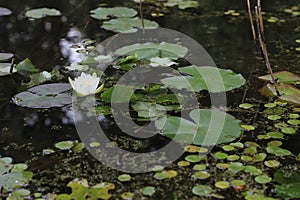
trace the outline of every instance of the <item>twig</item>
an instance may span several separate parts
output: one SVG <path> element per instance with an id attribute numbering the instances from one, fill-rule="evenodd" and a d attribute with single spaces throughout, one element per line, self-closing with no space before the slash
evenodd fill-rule
<path id="1" fill-rule="evenodd" d="M 145 33 L 145 29 L 144 20 L 142 6 L 142 0 L 140 0 L 140 9 L 139 7 L 140 12 L 140 16 L 142 23 L 142 29 L 143 35 Z"/>
<path id="2" fill-rule="evenodd" d="M 254 26 L 253 19 L 252 15 L 251 8 L 250 0 L 247 0 L 248 12 L 250 22 L 251 28 L 253 39 L 255 42 L 256 40 L 256 34 Z"/>
<path id="3" fill-rule="evenodd" d="M 13 57 L 11 61 L 10 71 L 8 71 L 12 74 L 13 73 L 14 59 Z"/>
<path id="4" fill-rule="evenodd" d="M 270 62 L 269 61 L 268 53 L 267 50 L 266 45 L 263 39 L 263 33 L 264 35 L 263 26 L 261 11 L 260 7 L 257 6 L 255 7 L 256 21 L 258 33 L 259 44 L 263 55 L 264 57 L 265 62 L 267 69 L 269 72 L 271 76 L 272 81 L 274 85 L 277 96 L 280 96 L 280 93 L 279 93 L 275 78 L 274 77 Z M 258 0 L 258 5 L 260 5 L 260 0 Z"/>

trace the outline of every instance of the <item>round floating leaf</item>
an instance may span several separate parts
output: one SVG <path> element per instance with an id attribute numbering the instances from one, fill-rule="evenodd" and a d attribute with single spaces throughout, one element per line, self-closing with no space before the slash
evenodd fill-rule
<path id="1" fill-rule="evenodd" d="M 253 146 L 250 147 L 246 148 L 245 148 L 243 152 L 244 154 L 255 155 L 253 154 L 257 153 L 257 147 Z"/>
<path id="2" fill-rule="evenodd" d="M 288 120 L 287 122 L 292 125 L 299 125 L 300 124 L 300 120 L 292 119 L 293 120 Z"/>
<path id="3" fill-rule="evenodd" d="M 207 148 L 195 146 L 196 145 L 189 145 L 184 148 L 186 152 L 194 153 L 198 152 L 196 153 L 205 153 L 209 150 Z"/>
<path id="4" fill-rule="evenodd" d="M 74 145 L 74 142 L 72 141 L 62 141 L 57 143 L 56 142 L 55 147 L 61 150 L 67 150 L 71 149 Z"/>
<path id="5" fill-rule="evenodd" d="M 177 176 L 178 173 L 174 170 L 167 170 L 166 172 L 169 176 L 169 178 L 173 178 L 173 177 Z"/>
<path id="6" fill-rule="evenodd" d="M 190 165 L 190 162 L 184 161 L 180 161 L 176 164 L 181 167 L 185 167 Z"/>
<path id="7" fill-rule="evenodd" d="M 137 13 L 137 11 L 136 10 L 125 7 L 120 7 L 106 8 L 100 7 L 98 8 L 90 11 L 92 17 L 96 19 L 102 20 L 104 19 L 108 19 L 114 17 L 129 17 L 127 18 L 134 17 Z"/>
<path id="8" fill-rule="evenodd" d="M 230 143 L 230 145 L 238 148 L 244 148 L 244 144 L 240 142 L 236 142 L 234 143 Z"/>
<path id="9" fill-rule="evenodd" d="M 273 140 L 275 141 L 271 141 L 266 144 L 269 146 L 278 146 L 278 147 L 282 145 L 282 142 L 277 140 Z"/>
<path id="10" fill-rule="evenodd" d="M 245 109 L 249 109 L 253 107 L 253 105 L 248 103 L 242 103 L 244 104 L 240 104 L 239 107 Z"/>
<path id="11" fill-rule="evenodd" d="M 48 155 L 54 153 L 55 151 L 51 149 L 43 149 L 42 152 L 43 155 Z"/>
<path id="12" fill-rule="evenodd" d="M 14 55 L 9 53 L 0 53 L 0 61 L 4 61 L 12 58 Z"/>
<path id="13" fill-rule="evenodd" d="M 164 106 L 162 106 L 162 105 L 149 102 L 143 102 L 139 101 L 134 104 L 131 105 L 133 109 L 137 112 L 139 117 L 150 118 L 157 118 L 165 115 L 167 111 L 168 111 L 172 110 L 172 107 Z"/>
<path id="14" fill-rule="evenodd" d="M 257 135 L 257 137 L 259 140 L 266 139 L 270 139 L 270 136 L 262 134 L 263 135 Z"/>
<path id="15" fill-rule="evenodd" d="M 297 114 L 291 113 L 293 114 L 289 114 L 289 118 L 296 119 L 300 117 L 300 115 L 298 114 Z"/>
<path id="16" fill-rule="evenodd" d="M 52 84 L 47 84 L 34 87 L 30 88 L 28 91 L 22 92 L 18 94 L 13 97 L 13 102 L 19 106 L 25 107 L 36 108 L 42 108 L 61 107 L 72 103 L 72 98 L 70 94 L 65 92 L 71 89 L 71 88 L 69 84 L 61 83 L 56 83 Z"/>
<path id="17" fill-rule="evenodd" d="M 282 118 L 278 115 L 269 115 L 267 118 L 270 120 L 277 120 Z"/>
<path id="18" fill-rule="evenodd" d="M 134 194 L 130 192 L 125 192 L 127 193 L 124 193 L 121 195 L 122 199 L 127 200 L 132 200 L 134 198 Z"/>
<path id="19" fill-rule="evenodd" d="M 286 71 L 282 71 L 274 73 L 274 76 L 277 82 L 287 83 L 291 83 L 300 81 L 300 75 L 296 74 Z M 262 76 L 260 76 L 259 79 L 272 82 L 272 78 L 270 74 Z"/>
<path id="20" fill-rule="evenodd" d="M 100 146 L 100 143 L 98 142 L 92 142 L 88 145 L 91 147 L 96 147 Z"/>
<path id="21" fill-rule="evenodd" d="M 220 69 L 215 67 L 205 66 L 201 67 L 195 66 L 189 66 L 187 67 L 182 67 L 178 69 L 181 73 L 183 73 L 191 76 L 178 76 L 162 79 L 161 82 L 166 85 L 180 90 L 183 89 L 194 92 L 198 92 L 204 90 L 211 92 L 219 92 L 228 91 L 233 89 L 238 88 L 245 84 L 245 80 L 242 75 L 234 73 L 233 71 L 229 70 Z"/>
<path id="22" fill-rule="evenodd" d="M 289 170 L 277 170 L 274 175 L 274 178 L 278 183 L 283 184 L 287 184 L 295 182 L 300 182 L 300 174 Z"/>
<path id="23" fill-rule="evenodd" d="M 11 68 L 11 63 L 0 63 L 0 76 L 5 76 L 11 74 L 10 72 Z M 15 73 L 16 71 L 16 70 L 14 67 L 12 72 Z"/>
<path id="24" fill-rule="evenodd" d="M 122 18 L 112 19 L 108 21 L 105 21 L 102 26 L 105 30 L 107 30 L 120 33 L 132 33 L 137 32 L 138 28 L 142 28 L 142 21 L 140 18 L 136 17 L 137 18 Z M 144 22 L 144 28 L 147 29 L 155 29 L 159 27 L 159 26 L 156 22 L 145 19 Z"/>
<path id="25" fill-rule="evenodd" d="M 245 172 L 253 174 L 254 176 L 261 175 L 262 174 L 262 170 L 259 169 L 254 166 L 248 165 L 250 166 L 245 166 L 244 172 L 245 170 Z"/>
<path id="26" fill-rule="evenodd" d="M 209 178 L 211 176 L 208 172 L 204 171 L 199 171 L 197 172 L 193 175 L 191 176 L 196 179 L 201 179 L 201 180 Z"/>
<path id="27" fill-rule="evenodd" d="M 256 162 L 260 162 L 264 160 L 267 156 L 267 154 L 265 153 L 258 153 L 260 154 L 256 154 L 254 157 Z"/>
<path id="28" fill-rule="evenodd" d="M 200 196 L 208 196 L 212 193 L 212 189 L 208 186 L 202 185 L 197 185 L 193 187 L 192 192 L 194 194 Z"/>
<path id="29" fill-rule="evenodd" d="M 39 9 L 34 9 L 26 11 L 25 16 L 31 18 L 38 19 L 49 16 L 60 16 L 61 14 L 61 12 L 60 11 L 56 9 L 42 8 L 37 8 Z"/>
<path id="30" fill-rule="evenodd" d="M 243 180 L 232 180 L 231 182 L 232 186 L 237 187 L 246 185 L 246 182 Z"/>
<path id="31" fill-rule="evenodd" d="M 142 194 L 146 196 L 150 196 L 151 197 L 155 192 L 155 187 L 149 186 L 142 188 Z"/>
<path id="32" fill-rule="evenodd" d="M 198 164 L 194 166 L 193 169 L 194 170 L 201 171 L 206 169 L 206 165 L 204 164 Z"/>
<path id="33" fill-rule="evenodd" d="M 135 56 L 139 59 L 145 58 L 144 55 L 149 55 L 150 59 L 152 57 L 157 57 L 175 59 L 181 58 L 185 56 L 189 50 L 185 47 L 177 44 L 175 44 L 163 42 L 161 43 L 139 43 L 127 46 L 125 46 L 121 48 L 116 50 L 115 53 L 118 55 L 131 55 Z"/>
<path id="34" fill-rule="evenodd" d="M 273 108 L 277 106 L 277 104 L 275 103 L 268 103 L 263 105 L 265 106 L 263 107 L 269 108 Z"/>
<path id="35" fill-rule="evenodd" d="M 4 7 L 0 7 L 0 16 L 6 16 L 11 14 L 12 13 L 10 9 L 9 11 L 9 9 Z"/>
<path id="36" fill-rule="evenodd" d="M 284 133 L 287 134 L 295 134 L 296 132 L 296 130 L 294 128 L 290 127 L 284 127 L 280 130 Z"/>
<path id="37" fill-rule="evenodd" d="M 23 172 L 14 172 L 6 174 L 0 176 L 0 187 L 10 191 L 17 187 L 21 187 L 26 184 L 30 181 L 33 175 L 33 173 L 31 172 L 25 171 Z"/>
<path id="38" fill-rule="evenodd" d="M 266 149 L 268 153 L 274 154 L 278 156 L 286 156 L 291 154 L 291 152 L 289 150 L 281 148 L 277 146 L 268 146 Z"/>
<path id="39" fill-rule="evenodd" d="M 227 160 L 231 161 L 235 161 L 239 159 L 241 157 L 237 155 L 229 155 L 227 158 Z"/>
<path id="40" fill-rule="evenodd" d="M 260 147 L 260 145 L 255 142 L 251 141 L 246 141 L 245 144 L 246 147 Z"/>
<path id="41" fill-rule="evenodd" d="M 127 174 L 123 174 L 119 176 L 118 175 L 118 180 L 122 182 L 130 181 L 131 180 L 131 176 Z"/>
<path id="42" fill-rule="evenodd" d="M 255 127 L 251 125 L 241 125 L 241 128 L 246 129 L 244 130 L 250 131 L 255 130 Z"/>
<path id="43" fill-rule="evenodd" d="M 300 198 L 300 189 L 299 191 L 300 186 L 300 182 L 296 182 L 288 184 L 277 185 L 275 191 L 276 189 L 276 194 L 280 197 L 286 199 L 296 199 Z"/>
<path id="44" fill-rule="evenodd" d="M 227 163 L 217 163 L 217 165 L 216 165 L 218 169 L 225 169 L 229 168 L 229 164 Z"/>
<path id="45" fill-rule="evenodd" d="M 24 197 L 30 195 L 31 192 L 29 190 L 23 189 L 17 189 L 19 190 L 15 190 L 12 192 L 12 196 Z"/>
<path id="46" fill-rule="evenodd" d="M 215 186 L 218 188 L 222 189 L 226 189 L 230 187 L 230 183 L 227 181 L 219 181 L 215 183 Z"/>
<path id="47" fill-rule="evenodd" d="M 242 160 L 245 162 L 250 162 L 254 161 L 254 158 L 249 156 L 242 155 L 241 157 L 241 161 Z"/>
<path id="48" fill-rule="evenodd" d="M 200 155 L 189 155 L 185 157 L 185 160 L 189 162 L 196 163 L 196 162 L 200 162 L 202 159 Z"/>
<path id="49" fill-rule="evenodd" d="M 163 4 L 166 5 L 164 6 L 171 7 L 178 6 L 179 9 L 194 8 L 198 7 L 199 6 L 199 2 L 198 1 L 190 0 L 168 0 L 168 2 Z"/>
<path id="50" fill-rule="evenodd" d="M 16 172 L 20 172 L 24 171 L 29 167 L 25 164 L 22 163 L 18 164 L 14 164 L 12 171 Z"/>
<path id="51" fill-rule="evenodd" d="M 234 146 L 229 145 L 225 145 L 222 147 L 224 151 L 231 151 L 235 150 Z"/>
<path id="52" fill-rule="evenodd" d="M 167 173 L 165 172 L 167 171 L 162 171 L 164 172 L 157 172 L 154 176 L 156 179 L 160 180 L 169 178 L 169 174 Z"/>
<path id="53" fill-rule="evenodd" d="M 269 167 L 274 168 L 275 167 L 279 167 L 280 166 L 280 162 L 275 160 L 267 160 L 269 161 L 265 161 L 264 164 Z"/>
<path id="54" fill-rule="evenodd" d="M 229 165 L 229 169 L 236 171 L 240 171 L 244 169 L 246 167 L 244 166 L 243 165 L 243 164 L 239 162 L 233 162 Z"/>
<path id="55" fill-rule="evenodd" d="M 229 156 L 227 155 L 229 154 L 221 152 L 217 152 L 214 154 L 214 158 L 215 157 L 218 159 L 225 159 Z"/>
<path id="56" fill-rule="evenodd" d="M 278 139 L 282 139 L 284 136 L 284 134 L 280 132 L 268 132 L 267 135 L 272 138 Z"/>
<path id="57" fill-rule="evenodd" d="M 261 184 L 265 184 L 271 182 L 272 180 L 272 178 L 266 175 L 258 175 L 260 176 L 256 176 L 255 179 L 256 182 Z"/>

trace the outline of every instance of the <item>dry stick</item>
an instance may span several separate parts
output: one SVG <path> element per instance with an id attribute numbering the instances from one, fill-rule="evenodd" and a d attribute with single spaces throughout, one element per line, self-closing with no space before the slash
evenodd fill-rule
<path id="1" fill-rule="evenodd" d="M 257 5 L 255 8 L 256 19 L 258 34 L 259 43 L 261 48 L 262 53 L 264 57 L 265 62 L 267 69 L 269 72 L 271 76 L 272 81 L 274 85 L 277 96 L 280 96 L 280 94 L 278 90 L 277 86 L 273 73 L 272 69 L 270 64 L 268 55 L 266 45 L 263 40 L 262 37 L 262 33 L 263 35 L 261 24 L 259 18 L 259 11 L 261 11 Z M 260 13 L 261 15 L 261 12 Z"/>
<path id="2" fill-rule="evenodd" d="M 260 28 L 261 29 L 257 30 L 261 32 L 262 39 L 265 43 L 265 40 L 264 27 L 262 14 L 261 7 L 261 0 L 257 0 L 257 4 L 258 12 L 259 22 Z"/>
<path id="3" fill-rule="evenodd" d="M 142 31 L 144 35 L 145 32 L 145 28 L 143 15 L 142 6 L 142 0 L 140 0 L 140 9 L 139 7 L 140 11 L 140 16 L 142 23 Z"/>
<path id="4" fill-rule="evenodd" d="M 248 12 L 250 22 L 251 28 L 253 39 L 255 42 L 256 40 L 256 34 L 254 26 L 253 19 L 252 15 L 251 8 L 250 0 L 247 0 Z"/>

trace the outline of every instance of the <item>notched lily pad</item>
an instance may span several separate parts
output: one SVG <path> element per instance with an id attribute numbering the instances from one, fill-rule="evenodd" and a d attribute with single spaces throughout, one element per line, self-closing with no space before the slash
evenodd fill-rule
<path id="1" fill-rule="evenodd" d="M 277 81 L 279 83 L 292 83 L 299 82 L 300 80 L 300 75 L 286 71 L 282 71 L 274 73 L 274 77 Z M 260 79 L 265 81 L 269 81 L 272 82 L 272 79 L 270 74 L 269 74 L 267 75 L 266 75 L 258 77 Z"/>
<path id="2" fill-rule="evenodd" d="M 114 17 L 129 17 L 127 18 L 134 17 L 137 13 L 137 11 L 136 10 L 125 7 L 118 7 L 108 8 L 100 7 L 98 8 L 90 11 L 92 17 L 96 19 L 103 20 L 108 19 Z"/>
<path id="3" fill-rule="evenodd" d="M 47 8 L 36 8 L 38 9 L 34 9 L 26 11 L 25 16 L 30 18 L 37 19 L 38 19 L 49 16 L 60 16 L 61 14 L 61 12 L 59 10 L 55 9 L 51 8 L 53 9 Z"/>
<path id="4" fill-rule="evenodd" d="M 56 83 L 52 84 L 47 84 L 34 87 L 30 88 L 28 91 L 22 92 L 18 94 L 13 97 L 12 101 L 19 106 L 23 107 L 36 108 L 42 108 L 61 107 L 72 103 L 72 98 L 70 94 L 66 92 L 71 89 L 70 85 L 69 84 L 61 83 Z"/>
<path id="5" fill-rule="evenodd" d="M 205 66 L 201 67 L 197 66 L 190 66 L 186 67 L 182 67 L 178 69 L 181 73 L 189 75 L 190 76 L 178 76 L 162 79 L 161 82 L 169 86 L 180 90 L 183 89 L 194 92 L 198 92 L 204 90 L 211 92 L 218 92 L 229 91 L 233 89 L 238 88 L 245 84 L 245 80 L 241 74 L 237 74 L 230 70 L 220 69 L 215 67 Z"/>
<path id="6" fill-rule="evenodd" d="M 142 22 L 140 18 L 136 17 L 137 18 L 122 18 L 112 19 L 108 21 L 103 22 L 102 26 L 100 26 L 106 30 L 107 30 L 119 33 L 132 33 L 137 32 L 138 28 L 142 28 Z M 159 27 L 159 26 L 156 22 L 145 19 L 144 22 L 144 28 L 147 29 L 155 29 Z"/>

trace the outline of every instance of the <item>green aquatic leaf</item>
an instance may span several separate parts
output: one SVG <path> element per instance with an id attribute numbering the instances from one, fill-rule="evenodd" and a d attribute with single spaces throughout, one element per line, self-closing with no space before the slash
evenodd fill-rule
<path id="1" fill-rule="evenodd" d="M 198 1 L 190 0 L 168 0 L 168 2 L 163 4 L 166 5 L 164 6 L 171 7 L 178 6 L 179 9 L 196 8 L 199 6 L 199 2 Z"/>
<path id="2" fill-rule="evenodd" d="M 102 92 L 101 96 L 101 100 L 102 100 L 107 103 L 112 103 L 110 102 L 117 103 L 124 103 L 128 102 L 128 99 L 124 98 L 117 98 L 112 99 L 112 95 L 114 92 L 115 96 L 116 97 L 122 97 L 126 96 L 127 98 L 128 94 L 130 96 L 134 96 L 134 91 L 135 89 L 131 86 L 129 86 L 117 84 L 114 86 L 109 88 L 103 92 Z"/>
<path id="3" fill-rule="evenodd" d="M 136 17 L 137 18 L 122 18 L 112 19 L 108 21 L 103 22 L 102 26 L 101 26 L 103 29 L 119 33 L 133 33 L 137 32 L 138 28 L 142 28 L 142 22 L 140 18 Z M 144 28 L 147 29 L 155 29 L 159 27 L 158 23 L 145 19 L 144 22 Z"/>
<path id="4" fill-rule="evenodd" d="M 5 174 L 0 176 L 0 188 L 4 187 L 3 188 L 9 191 L 13 190 L 15 188 L 23 186 L 28 183 L 31 179 L 33 175 L 33 173 L 32 172 L 24 171 L 22 172 L 13 172 Z"/>
<path id="5" fill-rule="evenodd" d="M 28 90 L 24 92 L 19 93 L 12 98 L 13 102 L 19 106 L 23 107 L 36 108 L 42 108 L 61 107 L 72 103 L 72 99 L 71 94 L 67 93 L 71 88 L 69 84 L 63 83 L 55 83 L 51 84 L 47 84 L 33 87 Z"/>
<path id="6" fill-rule="evenodd" d="M 161 134 L 172 139 L 176 136 L 175 140 L 179 140 L 184 139 L 185 142 L 191 142 L 196 145 L 201 145 L 205 146 L 230 142 L 239 137 L 241 133 L 241 129 L 239 125 L 239 120 L 228 114 L 217 110 L 207 109 L 196 109 L 190 112 L 190 116 L 193 122 L 182 118 L 170 116 L 156 120 L 155 124 L 158 129 L 161 130 Z"/>
<path id="7" fill-rule="evenodd" d="M 272 180 L 272 178 L 267 175 L 263 174 L 263 175 L 256 176 L 255 179 L 256 182 L 261 184 L 265 184 L 271 182 Z"/>
<path id="8" fill-rule="evenodd" d="M 164 58 L 156 57 L 152 57 L 154 58 L 150 58 L 150 66 L 155 67 L 168 67 L 173 65 L 177 63 L 175 62 L 174 62 L 169 58 Z"/>
<path id="9" fill-rule="evenodd" d="M 169 111 L 173 110 L 172 107 L 164 106 L 162 106 L 162 105 L 149 102 L 143 102 L 139 101 L 134 104 L 131 105 L 133 109 L 137 112 L 138 112 L 138 116 L 141 117 L 153 119 L 156 118 L 166 115 L 166 112 Z"/>
<path id="10" fill-rule="evenodd" d="M 286 156 L 291 154 L 291 152 L 289 150 L 281 148 L 282 147 L 274 146 L 268 146 L 266 149 L 268 153 L 277 155 L 278 156 Z"/>
<path id="11" fill-rule="evenodd" d="M 122 199 L 127 200 L 133 200 L 134 196 L 134 193 L 130 192 L 126 192 L 121 195 Z"/>
<path id="12" fill-rule="evenodd" d="M 215 183 L 215 186 L 218 188 L 222 189 L 226 189 L 230 187 L 230 183 L 227 181 L 219 181 Z"/>
<path id="13" fill-rule="evenodd" d="M 74 142 L 72 141 L 62 141 L 57 143 L 56 142 L 55 147 L 61 150 L 67 150 L 71 149 L 74 145 Z"/>
<path id="14" fill-rule="evenodd" d="M 125 46 L 115 51 L 116 54 L 121 56 L 128 55 L 135 56 L 139 59 L 145 59 L 145 54 L 148 55 L 146 58 L 151 58 L 156 57 L 165 58 L 176 59 L 184 57 L 187 54 L 188 50 L 187 48 L 178 44 L 166 43 L 167 42 L 157 43 L 152 43 L 148 42 L 150 43 L 139 43 L 127 46 Z"/>
<path id="15" fill-rule="evenodd" d="M 255 176 L 261 175 L 262 174 L 262 170 L 259 169 L 254 166 L 248 165 L 249 166 L 245 166 L 244 170 L 245 172 L 250 173 Z"/>
<path id="16" fill-rule="evenodd" d="M 286 83 L 292 83 L 299 82 L 300 80 L 300 75 L 286 71 L 282 71 L 274 73 L 274 77 L 277 81 L 277 82 L 281 83 L 279 82 Z M 258 77 L 260 79 L 265 81 L 269 81 L 272 82 L 272 78 L 270 74 L 269 74 L 267 75 L 266 75 Z"/>
<path id="17" fill-rule="evenodd" d="M 229 169 L 233 170 L 234 171 L 240 171 L 245 169 L 245 165 L 244 167 L 243 163 L 239 162 L 233 162 L 229 165 Z"/>
<path id="18" fill-rule="evenodd" d="M 156 190 L 155 191 L 155 187 L 149 186 L 145 187 L 141 189 L 143 195 L 147 196 L 151 196 L 150 197 L 154 195 L 152 194 L 154 194 Z"/>
<path id="19" fill-rule="evenodd" d="M 267 160 L 269 161 L 265 161 L 264 164 L 269 167 L 273 168 L 278 167 L 280 166 L 280 162 L 275 160 Z"/>
<path id="20" fill-rule="evenodd" d="M 239 107 L 245 109 L 249 109 L 253 107 L 253 105 L 248 103 L 242 103 L 244 104 L 240 104 Z"/>
<path id="21" fill-rule="evenodd" d="M 206 169 L 206 165 L 204 164 L 196 164 L 193 168 L 193 170 L 202 171 Z"/>
<path id="22" fill-rule="evenodd" d="M 11 59 L 14 55 L 10 53 L 0 53 L 0 61 L 3 61 Z"/>
<path id="23" fill-rule="evenodd" d="M 194 194 L 200 196 L 210 196 L 212 192 L 212 191 L 211 187 L 203 185 L 197 185 L 193 187 L 192 192 Z"/>
<path id="24" fill-rule="evenodd" d="M 198 179 L 203 180 L 209 178 L 211 176 L 208 172 L 204 171 L 199 171 L 197 172 L 193 175 L 191 176 L 195 179 Z"/>
<path id="25" fill-rule="evenodd" d="M 91 17 L 97 19 L 102 20 L 119 17 L 128 17 L 128 18 L 136 16 L 137 12 L 136 10 L 130 8 L 124 7 L 118 7 L 108 8 L 100 7 L 98 8 L 90 11 L 91 15 Z"/>
<path id="26" fill-rule="evenodd" d="M 296 182 L 300 182 L 300 174 L 289 170 L 285 170 L 281 169 L 279 170 L 277 170 L 274 175 L 274 179 L 277 180 L 275 181 L 281 184 L 288 184 Z"/>
<path id="27" fill-rule="evenodd" d="M 284 136 L 284 134 L 280 132 L 268 132 L 267 135 L 272 138 L 278 139 L 282 139 Z"/>
<path id="28" fill-rule="evenodd" d="M 205 66 L 201 67 L 195 66 L 189 66 L 187 67 L 182 67 L 178 69 L 182 73 L 189 75 L 190 76 L 176 76 L 168 78 L 162 79 L 161 82 L 166 85 L 180 90 L 185 89 L 189 91 L 198 92 L 204 90 L 211 92 L 218 92 L 229 91 L 233 89 L 238 88 L 245 84 L 245 80 L 241 74 L 237 74 L 230 70 L 220 69 L 215 67 Z"/>
<path id="29" fill-rule="evenodd" d="M 230 181 L 233 187 L 234 185 L 234 187 L 245 186 L 246 184 L 247 183 L 243 180 L 233 180 L 231 181 Z"/>
<path id="30" fill-rule="evenodd" d="M 38 9 L 34 9 L 26 11 L 25 16 L 29 18 L 38 19 L 49 16 L 60 16 L 61 14 L 61 12 L 59 10 L 55 9 L 51 8 L 53 9 L 47 8 L 36 8 Z"/>
<path id="31" fill-rule="evenodd" d="M 76 62 L 72 63 L 70 64 L 72 65 L 65 67 L 67 70 L 74 71 L 87 71 L 89 69 L 88 65 L 84 65 Z"/>
<path id="32" fill-rule="evenodd" d="M 123 174 L 118 176 L 118 180 L 122 182 L 130 181 L 131 180 L 131 176 L 127 174 Z"/>
<path id="33" fill-rule="evenodd" d="M 200 162 L 201 161 L 203 157 L 201 155 L 197 154 L 198 155 L 187 155 L 185 158 L 186 161 L 193 163 Z"/>
<path id="34" fill-rule="evenodd" d="M 215 154 L 214 152 L 214 157 L 216 157 L 218 159 L 225 159 L 229 156 L 228 155 L 227 153 L 220 152 L 216 152 Z"/>
<path id="35" fill-rule="evenodd" d="M 12 13 L 10 9 L 4 7 L 0 7 L 0 16 L 6 16 L 11 14 Z"/>
<path id="36" fill-rule="evenodd" d="M 22 83 L 28 87 L 30 87 L 34 86 L 39 85 L 48 81 L 58 81 L 62 79 L 63 77 L 59 72 L 59 71 L 55 69 L 51 72 L 44 71 L 37 73 L 35 73 L 29 76 L 30 78 L 30 82 L 28 83 Z"/>
<path id="37" fill-rule="evenodd" d="M 11 63 L 0 63 L 0 76 L 4 76 L 12 74 L 10 73 L 11 67 Z M 15 73 L 16 71 L 16 70 L 14 67 L 12 73 Z"/>
<path id="38" fill-rule="evenodd" d="M 283 133 L 288 134 L 295 134 L 296 133 L 296 129 L 295 129 L 291 127 L 282 127 L 281 130 Z"/>
<path id="39" fill-rule="evenodd" d="M 185 167 L 190 165 L 190 162 L 186 161 L 180 161 L 176 164 L 180 167 Z"/>
<path id="40" fill-rule="evenodd" d="M 300 186 L 300 182 L 294 182 L 294 183 L 278 185 L 275 188 L 276 194 L 280 197 L 286 199 L 295 199 L 300 198 L 300 189 L 299 191 Z"/>
<path id="41" fill-rule="evenodd" d="M 17 64 L 16 67 L 17 72 L 25 76 L 28 76 L 35 73 L 39 72 L 39 71 L 31 62 L 27 57 L 26 59 Z"/>

